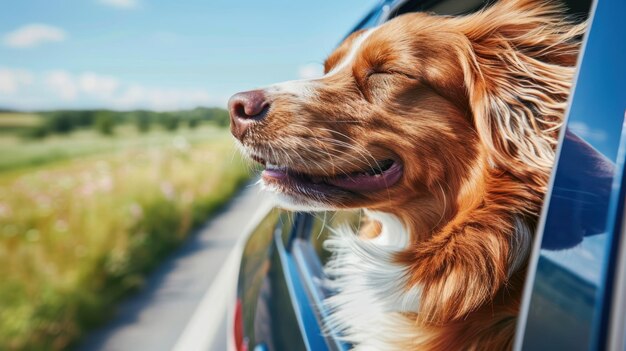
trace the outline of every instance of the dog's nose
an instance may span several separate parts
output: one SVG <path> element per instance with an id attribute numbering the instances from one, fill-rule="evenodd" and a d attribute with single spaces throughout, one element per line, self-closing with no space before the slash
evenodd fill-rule
<path id="1" fill-rule="evenodd" d="M 231 123 L 231 131 L 234 136 L 241 140 L 249 126 L 253 123 L 262 120 L 265 116 L 270 105 L 265 96 L 264 92 L 261 90 L 252 90 L 254 91 L 241 92 L 234 95 L 229 100 L 228 105 Z"/>

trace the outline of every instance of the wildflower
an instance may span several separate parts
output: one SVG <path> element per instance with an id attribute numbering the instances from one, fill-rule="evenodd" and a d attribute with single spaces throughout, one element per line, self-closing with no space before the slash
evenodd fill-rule
<path id="1" fill-rule="evenodd" d="M 0 202 L 0 218 L 7 218 L 11 217 L 12 213 L 13 213 L 11 207 L 8 205 L 10 204 Z"/>
<path id="2" fill-rule="evenodd" d="M 106 174 L 99 179 L 98 184 L 98 189 L 102 192 L 109 192 L 112 190 L 113 186 L 113 181 L 112 177 L 108 174 Z"/>
<path id="3" fill-rule="evenodd" d="M 190 147 L 190 145 L 186 138 L 182 136 L 176 136 L 173 140 L 172 144 L 178 151 L 183 152 L 187 151 Z"/>
<path id="4" fill-rule="evenodd" d="M 138 220 L 142 218 L 143 216 L 143 209 L 141 205 L 137 203 L 132 203 L 129 208 L 131 216 L 134 218 L 132 219 Z"/>
<path id="5" fill-rule="evenodd" d="M 174 188 L 170 182 L 164 181 L 159 185 L 163 194 L 167 199 L 172 200 L 173 200 L 175 195 L 175 191 Z"/>
<path id="6" fill-rule="evenodd" d="M 55 231 L 60 232 L 65 232 L 68 230 L 68 226 L 66 222 L 67 221 L 61 220 L 63 219 L 58 219 L 55 223 L 54 227 Z"/>

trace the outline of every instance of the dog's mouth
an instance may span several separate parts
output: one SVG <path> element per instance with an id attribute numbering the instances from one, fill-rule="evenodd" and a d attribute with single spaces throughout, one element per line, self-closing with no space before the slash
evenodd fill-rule
<path id="1" fill-rule="evenodd" d="M 388 188 L 399 181 L 402 175 L 403 165 L 394 159 L 386 159 L 378 162 L 374 165 L 360 171 L 350 172 L 328 176 L 322 176 L 310 174 L 285 166 L 276 165 L 256 156 L 252 156 L 253 159 L 265 167 L 261 177 L 266 184 L 278 185 L 283 190 L 289 190 L 307 194 L 307 193 L 322 194 L 327 195 L 336 193 L 340 191 L 358 193 L 366 193 L 384 190 Z"/>

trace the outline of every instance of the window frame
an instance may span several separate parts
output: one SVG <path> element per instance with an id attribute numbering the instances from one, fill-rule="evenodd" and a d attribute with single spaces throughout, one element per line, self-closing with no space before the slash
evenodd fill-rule
<path id="1" fill-rule="evenodd" d="M 581 349 L 602 350 L 624 350 L 626 346 L 626 264 L 626 239 L 623 235 L 626 231 L 626 213 L 624 207 L 626 192 L 625 160 L 626 156 L 626 126 L 622 125 L 621 135 L 617 148 L 617 153 L 609 204 L 606 213 L 608 225 L 605 229 L 608 242 L 603 253 L 604 268 L 598 284 L 593 308 L 594 318 L 589 324 L 589 345 L 581 345 Z M 529 262 L 527 275 L 515 337 L 514 350 L 524 350 L 524 340 L 527 335 L 527 327 L 531 322 L 529 316 L 537 275 L 539 260 L 542 255 L 542 247 L 547 222 L 559 164 L 562 156 L 564 140 L 572 111 L 572 106 L 577 100 L 576 90 L 582 78 L 580 72 L 585 66 L 583 62 L 587 53 L 605 54 L 597 48 L 598 52 L 588 51 L 589 36 L 593 35 L 592 28 L 596 22 L 603 19 L 597 10 L 600 0 L 594 0 L 589 18 L 589 27 L 586 31 L 578 60 L 575 78 L 558 144 L 555 163 L 544 202 Z M 614 10 L 607 2 L 603 2 L 605 14 Z M 623 24 L 614 24 L 623 28 Z"/>
<path id="2" fill-rule="evenodd" d="M 308 213 L 296 213 L 295 221 L 303 221 L 304 225 L 296 225 L 292 234 L 282 253 L 286 255 L 281 259 L 286 266 L 293 265 L 298 270 L 289 272 L 289 279 L 298 279 L 297 283 L 306 294 L 306 299 L 310 306 L 320 327 L 325 313 L 322 302 L 325 295 L 323 291 L 315 280 L 322 277 L 321 262 L 316 255 L 311 255 L 312 244 L 308 241 L 314 217 Z M 626 292 L 626 240 L 621 240 L 614 259 L 618 263 L 615 272 L 616 279 L 615 283 L 616 289 L 611 296 L 611 304 L 620 307 L 611 314 L 607 332 L 610 338 L 609 345 L 620 345 L 623 351 L 626 340 L 624 333 L 626 326 L 626 300 L 622 297 Z M 516 332 L 515 350 L 521 350 L 521 343 L 525 330 L 525 326 L 532 286 L 539 256 L 543 228 L 551 192 L 547 193 L 531 256 L 521 309 Z M 381 0 L 351 32 L 381 24 L 397 16 L 396 11 L 409 2 L 414 0 Z M 340 341 L 338 335 L 330 331 L 324 334 L 326 343 L 330 350 L 347 350 L 350 346 Z M 587 38 L 586 33 L 578 61 L 579 65 L 584 54 Z M 598 0 L 594 0 L 589 19 L 593 21 Z M 626 223 L 622 220 L 626 214 L 621 214 L 619 222 L 622 233 L 626 230 Z M 558 156 L 564 137 L 564 133 L 560 134 L 557 151 Z M 551 190 L 554 183 L 554 171 L 547 189 Z M 432 5 L 436 1 L 429 1 L 423 0 L 424 6 Z M 370 19 L 377 16 L 377 20 L 371 23 Z M 570 99 L 566 116 L 569 114 Z M 578 68 L 575 79 L 578 80 Z M 566 117 L 564 126 L 568 121 Z"/>
<path id="3" fill-rule="evenodd" d="M 626 350 L 626 237 L 623 236 L 626 231 L 626 209 L 624 205 L 624 199 L 626 196 L 624 193 L 626 186 L 623 181 L 622 187 L 621 202 L 621 224 L 619 228 L 621 235 L 618 239 L 619 243 L 616 250 L 614 263 L 613 286 L 612 297 L 608 299 L 609 303 L 612 308 L 608 317 L 608 322 L 607 341 L 606 345 L 608 350 Z"/>

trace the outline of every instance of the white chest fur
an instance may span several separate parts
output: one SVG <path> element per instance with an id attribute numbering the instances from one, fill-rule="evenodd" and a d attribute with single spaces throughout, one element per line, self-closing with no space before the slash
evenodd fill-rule
<path id="1" fill-rule="evenodd" d="M 329 284 L 337 293 L 325 301 L 331 314 L 326 322 L 328 327 L 340 332 L 346 340 L 354 344 L 356 350 L 390 350 L 397 341 L 397 333 L 408 328 L 408 320 L 399 312 L 417 312 L 421 290 L 419 286 L 407 288 L 408 273 L 405 267 L 394 262 L 393 258 L 395 254 L 406 247 L 409 241 L 409 236 L 405 227 L 394 215 L 376 212 L 367 212 L 367 216 L 382 223 L 382 232 L 375 239 L 367 240 L 360 239 L 349 227 L 339 228 L 325 243 L 326 248 L 333 253 L 333 257 L 326 267 L 326 273 L 329 278 Z"/>

